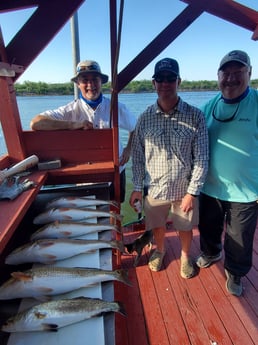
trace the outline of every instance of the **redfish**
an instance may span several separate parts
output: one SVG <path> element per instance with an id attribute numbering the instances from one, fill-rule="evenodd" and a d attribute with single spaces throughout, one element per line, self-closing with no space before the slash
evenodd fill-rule
<path id="1" fill-rule="evenodd" d="M 121 233 L 121 231 L 116 225 L 106 224 L 83 223 L 79 222 L 59 221 L 55 221 L 44 226 L 39 229 L 31 235 L 31 240 L 34 240 L 46 238 L 71 238 L 78 237 L 92 233 L 95 233 L 109 230 L 114 231 Z"/>
<path id="2" fill-rule="evenodd" d="M 114 207 L 118 208 L 118 203 L 114 201 L 104 200 L 86 197 L 70 196 L 65 196 L 67 197 L 62 197 L 49 201 L 46 205 L 46 209 L 53 208 L 67 207 L 74 208 L 83 208 L 91 206 L 106 205 L 114 206 Z"/>
<path id="3" fill-rule="evenodd" d="M 120 253 L 124 251 L 124 247 L 122 242 L 114 240 L 112 241 L 97 240 L 63 239 L 42 239 L 32 242 L 30 242 L 24 245 L 17 248 L 8 255 L 5 260 L 6 264 L 14 265 L 31 262 L 49 264 L 84 253 L 88 253 L 93 252 L 100 249 L 109 248 L 119 249 Z"/>
<path id="4" fill-rule="evenodd" d="M 34 218 L 33 223 L 36 224 L 46 224 L 55 221 L 84 221 L 90 218 L 99 218 L 103 217 L 108 218 L 113 218 L 116 220 L 120 220 L 122 219 L 121 215 L 111 212 L 82 208 L 84 209 L 76 208 L 52 208 L 40 214 Z"/>

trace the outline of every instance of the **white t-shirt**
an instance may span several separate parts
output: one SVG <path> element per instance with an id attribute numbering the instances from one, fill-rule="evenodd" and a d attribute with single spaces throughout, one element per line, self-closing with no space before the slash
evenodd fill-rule
<path id="1" fill-rule="evenodd" d="M 93 124 L 93 128 L 99 129 L 104 128 L 110 128 L 110 108 L 111 100 L 103 96 L 102 101 L 96 109 L 91 108 L 84 100 L 80 99 L 75 100 L 69 103 L 54 110 L 48 110 L 40 114 L 49 116 L 54 119 L 60 120 L 75 121 L 81 121 L 88 120 Z M 118 102 L 118 125 L 119 129 L 123 129 L 129 132 L 134 131 L 137 119 L 127 108 L 124 104 Z M 121 135 L 119 135 L 119 156 L 121 157 L 123 151 L 123 147 L 121 139 Z M 122 171 L 126 166 L 122 166 L 119 171 Z"/>

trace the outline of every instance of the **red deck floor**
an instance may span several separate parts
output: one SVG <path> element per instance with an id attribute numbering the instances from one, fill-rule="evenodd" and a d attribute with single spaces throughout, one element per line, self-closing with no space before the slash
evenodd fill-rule
<path id="1" fill-rule="evenodd" d="M 256 232 L 253 255 L 253 267 L 247 276 L 243 278 L 244 290 L 243 296 L 239 298 L 231 295 L 225 290 L 225 278 L 223 264 L 223 260 L 206 269 L 202 269 L 196 277 L 188 280 L 182 279 L 179 272 L 180 243 L 177 233 L 172 230 L 168 230 L 166 235 L 167 253 L 164 260 L 163 269 L 159 272 L 151 272 L 147 265 L 149 253 L 145 250 L 137 268 L 133 267 L 134 256 L 122 255 L 122 267 L 129 270 L 129 275 L 134 287 L 128 287 L 117 283 L 115 290 L 115 299 L 123 301 L 128 317 L 116 316 L 116 344 L 121 345 L 200 345 L 251 345 L 258 344 L 258 232 Z M 141 232 L 136 232 L 128 228 L 124 231 L 124 240 L 127 244 L 137 237 Z M 192 249 L 193 256 L 197 256 L 199 252 L 199 235 L 197 229 L 194 233 Z"/>

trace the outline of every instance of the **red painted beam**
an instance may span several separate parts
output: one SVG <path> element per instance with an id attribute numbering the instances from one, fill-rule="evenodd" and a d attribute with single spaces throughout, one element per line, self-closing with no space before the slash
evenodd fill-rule
<path id="1" fill-rule="evenodd" d="M 190 5 L 202 5 L 204 11 L 226 20 L 232 23 L 242 27 L 253 32 L 257 30 L 258 20 L 258 11 L 242 5 L 232 0 L 214 0 L 210 1 L 198 0 L 180 0 Z M 257 40 L 257 33 L 252 38 Z"/>

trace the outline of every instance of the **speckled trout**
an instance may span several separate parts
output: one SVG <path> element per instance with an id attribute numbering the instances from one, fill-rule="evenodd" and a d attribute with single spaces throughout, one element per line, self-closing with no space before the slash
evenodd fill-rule
<path id="1" fill-rule="evenodd" d="M 39 229 L 31 235 L 31 240 L 34 240 L 46 238 L 68 238 L 79 237 L 87 234 L 100 232 L 109 230 L 114 231 L 121 233 L 121 231 L 116 225 L 108 224 L 104 224 L 96 223 L 98 224 L 91 223 L 87 223 L 63 221 L 55 221 L 44 226 Z"/>
<path id="2" fill-rule="evenodd" d="M 45 224 L 50 223 L 54 221 L 84 221 L 90 218 L 99 218 L 103 217 L 108 218 L 113 218 L 116 220 L 122 220 L 122 216 L 113 212 L 109 212 L 91 209 L 83 208 L 84 209 L 76 208 L 53 208 L 41 213 L 33 219 L 33 224 Z"/>
<path id="3" fill-rule="evenodd" d="M 120 270 L 113 271 L 91 268 L 74 268 L 47 266 L 41 266 L 43 267 L 34 268 L 21 272 L 15 272 L 11 273 L 12 277 L 0 286 L 0 299 L 2 300 L 31 297 L 42 300 L 48 300 L 47 296 L 62 294 L 85 287 L 106 281 L 116 280 L 131 286 L 131 282 L 128 278 L 126 271 Z"/>
<path id="4" fill-rule="evenodd" d="M 99 316 L 108 312 L 117 312 L 123 315 L 126 315 L 123 307 L 120 302 L 110 302 L 95 298 L 79 297 L 72 299 L 63 299 L 42 303 L 17 314 L 15 316 L 11 317 L 2 325 L 1 330 L 5 332 L 16 332 L 39 331 L 49 331 L 56 332 L 59 328 L 86 320 L 93 317 Z"/>
<path id="5" fill-rule="evenodd" d="M 47 209 L 52 208 L 68 207 L 75 208 L 83 208 L 91 206 L 106 205 L 111 205 L 117 208 L 118 208 L 118 203 L 114 201 L 104 200 L 92 198 L 85 196 L 80 197 L 76 196 L 68 196 L 64 197 L 60 197 L 52 200 L 47 203 L 46 206 Z"/>
<path id="6" fill-rule="evenodd" d="M 14 265 L 31 262 L 38 263 L 48 264 L 84 253 L 90 253 L 100 249 L 109 248 L 117 249 L 121 252 L 124 252 L 124 247 L 122 242 L 114 240 L 113 241 L 97 240 L 63 239 L 42 239 L 36 241 L 27 243 L 17 248 L 8 255 L 5 260 L 6 264 Z"/>

